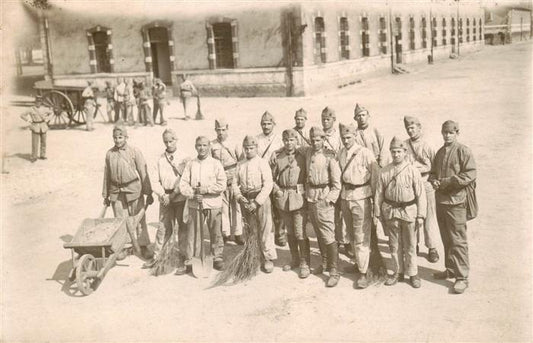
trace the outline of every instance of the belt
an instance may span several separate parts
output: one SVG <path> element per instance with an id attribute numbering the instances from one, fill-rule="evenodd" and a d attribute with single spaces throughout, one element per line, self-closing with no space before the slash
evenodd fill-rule
<path id="1" fill-rule="evenodd" d="M 393 208 L 404 208 L 408 206 L 416 204 L 416 200 L 414 199 L 410 201 L 406 202 L 397 202 L 389 200 L 385 198 L 384 197 L 384 202 L 391 206 Z"/>
<path id="2" fill-rule="evenodd" d="M 32 124 L 36 124 L 43 123 L 46 121 L 33 121 Z"/>
<path id="3" fill-rule="evenodd" d="M 260 192 L 260 190 L 256 191 L 244 192 L 241 194 L 248 199 L 255 199 Z"/>
<path id="4" fill-rule="evenodd" d="M 426 176 L 430 174 L 430 172 L 423 172 L 422 171 L 421 176 Z"/>
<path id="5" fill-rule="evenodd" d="M 119 188 L 123 188 L 128 185 L 138 180 L 139 179 L 135 179 L 128 182 L 124 183 L 122 183 L 121 184 L 114 182 L 112 182 L 110 183 L 117 187 Z"/>
<path id="6" fill-rule="evenodd" d="M 354 190 L 358 188 L 366 186 L 370 184 L 370 180 L 367 180 L 365 183 L 356 185 L 346 182 L 342 182 L 343 187 L 347 190 Z"/>
<path id="7" fill-rule="evenodd" d="M 280 186 L 279 188 L 283 190 L 296 190 L 298 189 L 298 185 L 293 185 L 295 186 Z"/>
<path id="8" fill-rule="evenodd" d="M 165 194 L 169 194 L 173 193 L 174 190 L 172 189 L 165 189 Z"/>
<path id="9" fill-rule="evenodd" d="M 224 169 L 225 171 L 236 167 L 237 165 L 237 163 L 232 164 L 227 166 L 224 166 Z"/>
<path id="10" fill-rule="evenodd" d="M 325 188 L 329 186 L 329 184 L 316 184 L 316 185 L 309 183 L 307 183 L 307 186 L 312 189 L 321 189 Z"/>

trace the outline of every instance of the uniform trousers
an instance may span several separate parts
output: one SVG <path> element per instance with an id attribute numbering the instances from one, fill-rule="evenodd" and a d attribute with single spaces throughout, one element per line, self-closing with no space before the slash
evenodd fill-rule
<path id="1" fill-rule="evenodd" d="M 182 94 L 181 99 L 183 105 L 184 113 L 184 117 L 190 117 L 191 114 L 193 110 L 193 102 L 194 98 L 192 96 L 188 95 L 189 96 L 183 96 Z"/>
<path id="2" fill-rule="evenodd" d="M 337 242 L 341 244 L 347 244 L 351 242 L 350 237 L 348 233 L 346 222 L 343 215 L 342 210 L 342 206 L 340 198 L 335 205 L 334 219 L 335 225 L 335 237 Z"/>
<path id="3" fill-rule="evenodd" d="M 335 212 L 334 206 L 329 203 L 325 200 L 319 200 L 316 202 L 308 202 L 308 207 L 309 217 L 316 234 L 319 244 L 321 243 L 325 246 L 329 245 L 332 243 L 336 242 L 335 237 L 334 210 Z"/>
<path id="4" fill-rule="evenodd" d="M 429 249 L 436 248 L 438 237 L 438 224 L 436 216 L 435 192 L 433 188 L 430 184 L 426 182 L 425 187 L 427 198 L 427 214 L 424 223 L 424 240 L 425 246 Z M 420 241 L 420 228 L 417 232 L 417 241 Z"/>
<path id="5" fill-rule="evenodd" d="M 139 213 L 144 207 L 144 196 L 142 195 L 137 199 L 128 202 L 124 193 L 119 193 L 117 200 L 111 202 L 114 214 L 115 217 L 120 218 L 126 217 L 133 216 Z M 146 220 L 146 215 L 144 215 L 139 224 L 136 228 L 137 239 L 139 246 L 148 246 L 150 243 L 147 227 Z M 128 242 L 130 239 L 128 235 Z"/>
<path id="6" fill-rule="evenodd" d="M 394 218 L 386 221 L 389 234 L 389 246 L 391 254 L 392 264 L 392 271 L 395 273 L 403 273 L 407 276 L 414 276 L 418 274 L 416 247 L 416 236 L 415 223 Z"/>
<path id="7" fill-rule="evenodd" d="M 447 271 L 452 274 L 458 279 L 467 279 L 469 272 L 469 265 L 466 218 L 466 208 L 464 204 L 452 205 L 437 204 L 437 219 L 444 248 L 445 258 L 445 266 Z"/>
<path id="8" fill-rule="evenodd" d="M 153 118 L 151 115 L 151 110 L 150 105 L 146 102 L 138 106 L 138 112 L 139 124 L 150 125 L 154 126 L 153 125 Z"/>
<path id="9" fill-rule="evenodd" d="M 115 103 L 114 99 L 107 99 L 106 108 L 106 110 L 109 122 L 113 122 L 113 114 L 115 111 Z"/>
<path id="10" fill-rule="evenodd" d="M 286 228 L 288 236 L 296 239 L 297 240 L 303 240 L 307 239 L 306 226 L 306 218 L 307 216 L 305 208 L 295 210 L 291 211 L 278 210 L 281 218 L 281 224 Z"/>
<path id="11" fill-rule="evenodd" d="M 342 211 L 346 224 L 348 235 L 354 247 L 355 253 L 355 260 L 359 270 L 362 273 L 366 273 L 368 268 L 370 252 L 371 232 L 372 225 L 371 212 L 372 206 L 370 196 L 369 198 L 357 200 L 341 200 L 342 207 Z"/>
<path id="12" fill-rule="evenodd" d="M 187 224 L 183 222 L 183 213 L 185 201 L 181 201 L 179 202 L 171 202 L 166 206 L 160 204 L 159 218 L 160 224 L 156 233 L 154 248 L 154 255 L 157 256 L 163 245 L 166 241 L 170 239 L 175 230 L 177 230 L 179 254 L 181 259 L 186 260 L 190 259 L 192 255 L 192 247 L 188 246 L 187 233 Z"/>
<path id="13" fill-rule="evenodd" d="M 215 208 L 213 209 L 203 209 L 202 213 L 203 217 L 203 222 L 200 229 L 203 230 L 204 236 L 204 240 L 209 236 L 210 244 L 210 249 L 215 261 L 223 261 L 223 250 L 224 244 L 222 236 L 221 223 L 221 208 Z M 200 256 L 201 242 L 202 244 L 200 232 L 196 230 L 199 223 L 199 210 L 194 208 L 188 208 L 189 216 L 187 227 L 188 246 L 186 251 L 191 251 L 193 256 Z"/>
<path id="14" fill-rule="evenodd" d="M 96 103 L 93 99 L 86 99 L 84 103 L 84 110 L 86 122 L 86 128 L 89 132 L 90 131 L 94 129 L 94 115 Z"/>
<path id="15" fill-rule="evenodd" d="M 245 208 L 241 207 L 241 210 L 244 215 L 245 223 L 249 225 L 249 232 L 257 231 L 259 236 L 261 249 L 266 260 L 271 261 L 277 259 L 277 254 L 274 242 L 274 236 L 272 219 L 271 204 L 268 196 L 263 205 L 258 207 L 254 214 L 248 212 Z"/>
<path id="16" fill-rule="evenodd" d="M 45 156 L 46 158 L 46 141 L 47 133 L 45 132 L 33 132 L 32 130 L 32 159 L 34 159 L 38 158 L 39 143 L 40 145 L 40 156 L 44 158 Z"/>
<path id="17" fill-rule="evenodd" d="M 160 112 L 160 124 L 166 123 L 165 122 L 164 115 L 164 111 L 166 104 L 166 99 L 160 100 L 153 99 L 153 107 L 154 105 L 153 112 L 153 123 L 156 123 L 157 113 Z"/>
<path id="18" fill-rule="evenodd" d="M 234 195 L 231 185 L 230 184 L 223 193 L 222 214 L 222 232 L 224 236 L 236 235 L 242 235 L 242 219 L 241 208 L 237 200 Z"/>
<path id="19" fill-rule="evenodd" d="M 119 121 L 120 118 L 121 120 L 121 113 L 122 115 L 122 120 L 125 121 L 126 121 L 126 108 L 125 103 L 123 100 L 122 102 L 116 101 L 115 104 L 115 122 Z"/>

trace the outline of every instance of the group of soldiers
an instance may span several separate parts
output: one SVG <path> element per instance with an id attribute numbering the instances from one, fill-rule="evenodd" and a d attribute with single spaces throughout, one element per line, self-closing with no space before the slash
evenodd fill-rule
<path id="1" fill-rule="evenodd" d="M 330 273 L 325 286 L 336 287 L 340 278 L 338 263 L 340 248 L 355 261 L 354 267 L 357 272 L 356 287 L 362 289 L 369 286 L 368 268 L 372 247 L 371 240 L 380 222 L 387 236 L 392 260 L 392 273 L 384 283 L 390 287 L 408 277 L 413 288 L 422 286 L 417 267 L 418 237 L 423 230 L 428 253 L 428 261 L 435 263 L 440 259 L 436 249 L 438 229 L 444 246 L 445 271 L 433 274 L 436 279 L 455 278 L 454 291 L 462 294 L 468 286 L 469 269 L 466 221 L 472 217 L 468 212 L 468 188 L 475 185 L 476 169 L 470 149 L 456 141 L 460 129 L 456 122 L 448 120 L 442 126 L 443 145 L 436 154 L 422 137 L 421 124 L 417 117 L 405 116 L 404 121 L 409 140 L 393 138 L 387 151 L 382 133 L 371 124 L 369 111 L 357 104 L 354 111 L 354 123 L 340 124 L 337 129 L 335 112 L 327 106 L 321 113 L 322 126 L 306 129 L 307 112 L 300 108 L 295 114 L 295 127 L 278 134 L 274 117 L 266 111 L 261 118 L 261 134 L 246 136 L 241 144 L 229 144 L 229 124 L 223 118 L 215 121 L 216 140 L 199 135 L 195 142 L 197 156 L 193 159 L 185 157 L 177 148 L 178 135 L 171 129 L 166 129 L 162 135 L 165 148 L 151 174 L 140 150 L 127 144 L 127 128 L 121 124 L 115 126 L 113 132 L 115 146 L 107 152 L 103 188 L 104 203 L 112 206 L 116 216 L 134 215 L 147 204 L 153 203 L 153 192 L 159 198 L 160 225 L 157 231 L 153 253 L 147 248 L 150 243 L 145 220 L 137 228 L 139 244 L 146 263 L 142 266 L 150 269 L 157 262 L 163 245 L 173 234 L 177 234 L 180 254 L 176 275 L 183 275 L 190 271 L 190 260 L 199 248 L 194 233 L 197 216 L 202 216 L 208 229 L 214 269 L 221 270 L 225 267 L 223 251 L 225 242 L 232 240 L 242 246 L 246 232 L 259 232 L 263 272 L 272 273 L 277 256 L 276 244 L 282 246 L 288 243 L 291 257 L 282 270 L 296 269 L 300 278 L 307 278 L 311 273 L 310 244 L 306 229 L 308 221 L 315 231 L 322 260 L 314 273 Z M 152 187 L 150 173 L 156 181 Z"/>

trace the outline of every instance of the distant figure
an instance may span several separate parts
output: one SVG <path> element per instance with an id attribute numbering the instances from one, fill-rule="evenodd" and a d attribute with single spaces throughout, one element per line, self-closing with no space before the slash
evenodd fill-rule
<path id="1" fill-rule="evenodd" d="M 38 153 L 37 153 L 40 143 L 40 159 L 44 160 L 47 159 L 46 154 L 46 139 L 48 128 L 48 122 L 53 113 L 48 107 L 42 106 L 42 97 L 38 95 L 35 99 L 35 106 L 31 108 L 31 110 L 21 115 L 21 118 L 25 121 L 30 123 L 30 129 L 32 132 L 32 150 L 31 161 L 32 163 L 36 161 L 38 157 Z"/>
<path id="2" fill-rule="evenodd" d="M 307 119 L 307 113 L 302 107 L 296 111 L 294 116 L 295 126 L 293 129 L 298 133 L 297 140 L 297 147 L 306 147 L 310 146 L 310 142 L 309 133 L 305 131 L 305 126 Z"/>
<path id="3" fill-rule="evenodd" d="M 124 98 L 126 89 L 126 85 L 124 82 L 124 78 L 118 76 L 117 81 L 117 85 L 115 89 L 114 95 L 115 105 L 115 122 L 117 122 L 120 118 L 121 120 L 121 113 L 122 111 L 123 120 L 126 120 L 125 108 L 124 103 Z"/>
<path id="4" fill-rule="evenodd" d="M 124 96 L 124 104 L 126 116 L 125 115 L 128 125 L 135 125 L 135 118 L 133 114 L 133 110 L 135 105 L 135 96 L 133 87 L 132 80 L 128 78 L 129 79 L 125 79 L 125 84 L 126 84 Z"/>
<path id="5" fill-rule="evenodd" d="M 138 120 L 140 125 L 148 125 L 153 126 L 153 119 L 151 114 L 151 110 L 149 102 L 150 95 L 148 89 L 145 88 L 143 81 L 138 81 L 136 89 L 137 87 L 138 115 Z"/>
<path id="6" fill-rule="evenodd" d="M 108 119 L 110 123 L 114 121 L 113 118 L 113 114 L 115 110 L 115 102 L 114 95 L 115 89 L 112 84 L 111 81 L 105 81 L 106 85 L 105 91 L 107 103 L 106 108 Z"/>
<path id="7" fill-rule="evenodd" d="M 152 88 L 153 102 L 153 122 L 156 123 L 157 114 L 159 111 L 160 115 L 160 125 L 164 126 L 168 124 L 164 118 L 164 109 L 166 105 L 166 86 L 159 78 L 154 79 L 154 84 Z"/>
<path id="8" fill-rule="evenodd" d="M 93 121 L 94 123 L 94 114 L 96 105 L 95 96 L 92 87 L 94 81 L 87 81 L 87 87 L 83 90 L 82 94 L 82 98 L 84 109 L 85 116 L 86 120 L 86 131 L 94 131 Z"/>
<path id="9" fill-rule="evenodd" d="M 181 99 L 184 111 L 184 119 L 189 120 L 190 116 L 189 114 L 191 110 L 192 99 L 193 95 L 198 97 L 198 93 L 196 88 L 192 82 L 188 78 L 188 74 L 182 75 L 183 81 L 180 85 L 180 99 Z"/>

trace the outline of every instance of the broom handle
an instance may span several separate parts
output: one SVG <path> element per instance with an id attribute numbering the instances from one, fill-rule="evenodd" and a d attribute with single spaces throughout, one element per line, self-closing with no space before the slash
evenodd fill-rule
<path id="1" fill-rule="evenodd" d="M 99 218 L 104 218 L 108 207 L 109 207 L 108 205 L 104 205 L 104 206 L 101 211 L 99 215 Z"/>

